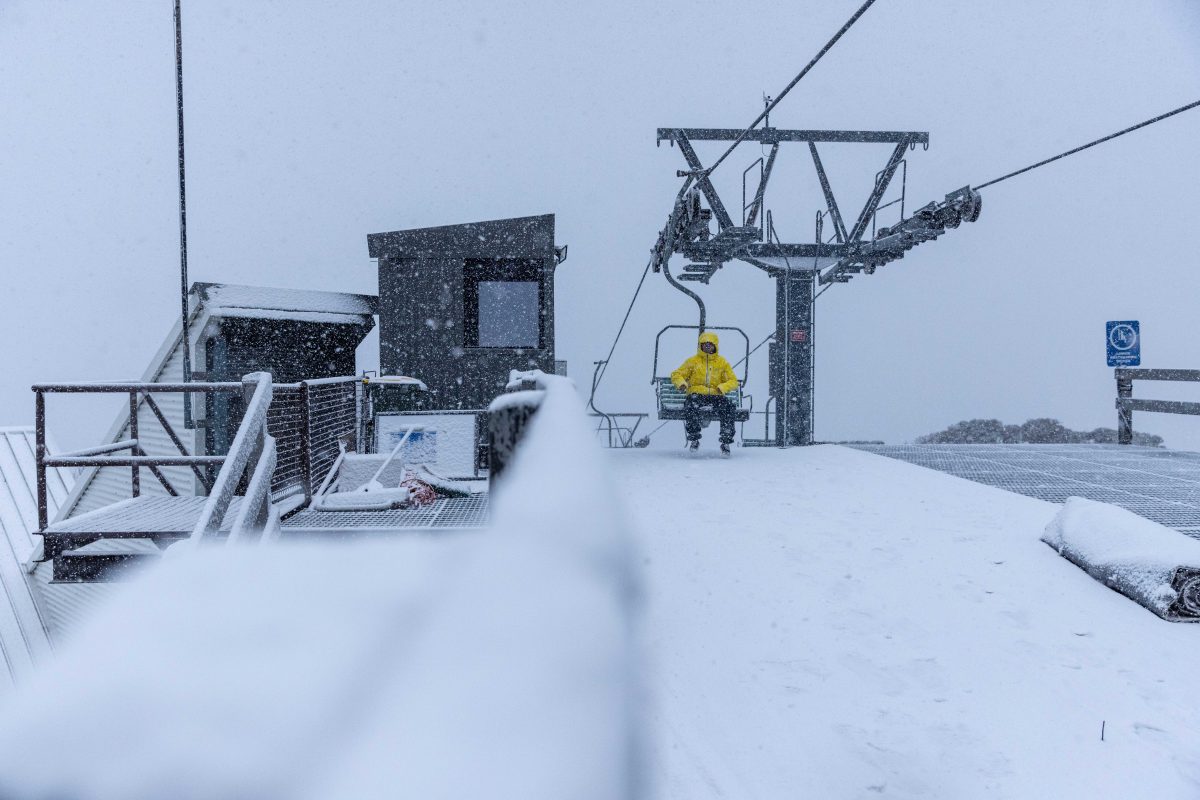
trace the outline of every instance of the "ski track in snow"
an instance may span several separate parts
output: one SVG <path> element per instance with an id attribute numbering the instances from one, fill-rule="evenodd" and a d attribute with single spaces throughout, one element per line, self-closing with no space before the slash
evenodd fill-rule
<path id="1" fill-rule="evenodd" d="M 1200 626 L 1171 624 L 1099 584 L 1038 540 L 1058 506 L 846 448 L 822 446 L 787 450 L 738 449 L 729 461 L 659 450 L 619 451 L 611 455 L 617 482 L 637 523 L 649 601 L 645 630 L 655 675 L 653 774 L 662 796 L 671 798 L 892 797 L 997 798 L 1196 797 L 1200 792 L 1200 721 L 1189 669 L 1200 658 Z"/>

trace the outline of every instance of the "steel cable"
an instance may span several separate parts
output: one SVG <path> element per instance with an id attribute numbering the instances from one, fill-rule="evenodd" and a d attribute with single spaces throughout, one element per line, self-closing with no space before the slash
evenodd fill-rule
<path id="1" fill-rule="evenodd" d="M 1127 128 L 1068 151 L 992 180 L 972 187 L 974 191 L 987 187 L 1087 149 L 1170 117 L 1196 107 L 1200 105 L 1200 101 L 1195 101 L 1179 108 Z"/>
<path id="2" fill-rule="evenodd" d="M 704 170 L 704 174 L 709 176 L 761 121 L 768 117 L 770 113 L 796 84 L 800 81 L 866 11 L 876 0 L 867 0 L 801 71 L 771 102 L 767 104 L 764 110 L 738 137 L 720 157 L 710 166 Z"/>

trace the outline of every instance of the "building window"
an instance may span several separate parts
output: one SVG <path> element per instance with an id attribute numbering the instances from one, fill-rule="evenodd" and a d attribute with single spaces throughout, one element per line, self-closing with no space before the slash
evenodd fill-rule
<path id="1" fill-rule="evenodd" d="M 542 288 L 538 262 L 505 260 L 501 261 L 467 262 L 464 274 L 465 329 L 466 346 L 490 348 L 517 348 L 540 349 L 542 345 Z"/>

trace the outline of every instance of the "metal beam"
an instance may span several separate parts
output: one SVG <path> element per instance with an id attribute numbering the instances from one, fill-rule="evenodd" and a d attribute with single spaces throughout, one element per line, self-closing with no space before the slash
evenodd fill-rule
<path id="1" fill-rule="evenodd" d="M 835 226 L 835 231 L 838 241 L 843 243 L 847 241 L 847 232 L 829 182 L 814 142 L 808 142 L 821 187 L 825 196 L 829 214 Z"/>
<path id="2" fill-rule="evenodd" d="M 707 175 L 702 174 L 697 177 L 697 185 L 704 194 L 717 220 L 721 230 L 735 226 Z M 704 168 L 693 148 L 685 135 L 680 134 L 675 139 L 689 165 L 694 171 L 702 172 Z"/>
<path id="3" fill-rule="evenodd" d="M 929 141 L 929 132 L 822 130 L 792 130 L 773 128 L 754 129 L 745 135 L 745 141 L 756 141 L 768 144 L 783 142 L 903 143 L 928 145 Z M 687 141 L 734 141 L 744 130 L 707 128 L 659 128 L 657 132 L 657 142 L 668 141 L 676 142 Z"/>
<path id="4" fill-rule="evenodd" d="M 707 259 L 724 260 L 740 257 L 744 255 L 752 257 L 840 259 L 853 254 L 857 249 L 845 244 L 828 243 L 824 244 L 803 243 L 799 244 L 763 242 L 751 242 L 728 248 L 711 246 L 711 242 L 686 243 L 681 249 L 685 255 L 698 261 Z"/>
<path id="5" fill-rule="evenodd" d="M 903 157 L 908 145 L 908 141 L 903 141 L 898 144 L 876 183 L 874 188 L 853 228 L 848 235 L 848 241 L 859 241 L 871 217 L 887 189 L 893 176 Z"/>
<path id="6" fill-rule="evenodd" d="M 1176 381 L 1193 381 L 1200 382 L 1200 370 L 1180 369 L 1121 368 L 1115 370 L 1117 381 L 1124 379 L 1129 380 Z"/>
<path id="7" fill-rule="evenodd" d="M 1196 415 L 1200 415 L 1200 403 L 1194 402 L 1121 398 L 1116 401 L 1116 407 L 1120 410 Z"/>
<path id="8" fill-rule="evenodd" d="M 758 215 L 762 208 L 765 193 L 779 149 L 779 143 L 773 144 L 773 146 L 765 164 L 756 195 L 752 203 L 751 210 L 745 224 L 748 226 L 754 226 Z"/>

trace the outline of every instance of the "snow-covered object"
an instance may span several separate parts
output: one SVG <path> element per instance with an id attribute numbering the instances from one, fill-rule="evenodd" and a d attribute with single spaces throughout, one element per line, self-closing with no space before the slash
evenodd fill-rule
<path id="1" fill-rule="evenodd" d="M 489 405 L 489 414 L 514 408 L 527 407 L 537 408 L 541 400 L 542 394 L 540 390 L 527 389 L 510 391 L 496 397 Z"/>
<path id="2" fill-rule="evenodd" d="M 411 498 L 410 490 L 406 487 L 385 487 L 376 482 L 372 482 L 354 491 L 328 493 L 314 497 L 311 506 L 314 510 L 323 511 L 380 511 L 400 508 L 408 504 Z"/>
<path id="3" fill-rule="evenodd" d="M 1175 621 L 1200 622 L 1200 542 L 1120 507 L 1072 496 L 1044 530 L 1042 540 L 1103 584 L 1129 597 L 1161 617 Z"/>
<path id="4" fill-rule="evenodd" d="M 550 392 L 494 506 L 493 527 L 478 534 L 329 543 L 308 540 L 265 547 L 200 548 L 148 570 L 119 591 L 0 711 L 0 797 L 88 800 L 220 800 L 224 798 L 533 798 L 585 800 L 635 797 L 640 788 L 639 674 L 633 617 L 638 598 L 624 524 L 574 392 Z"/>
<path id="5" fill-rule="evenodd" d="M 428 391 L 428 387 L 422 380 L 409 376 L 387 375 L 364 377 L 364 383 L 374 385 L 397 386 L 407 386 L 414 387 L 422 391 Z"/>
<path id="6" fill-rule="evenodd" d="M 417 464 L 412 467 L 412 474 L 423 482 L 433 487 L 440 495 L 454 497 L 465 497 L 474 494 L 481 494 L 487 491 L 487 479 L 469 480 L 461 480 L 448 478 L 430 469 L 427 465 Z"/>
<path id="7" fill-rule="evenodd" d="M 401 483 L 401 487 L 408 491 L 411 503 L 416 506 L 426 506 L 435 503 L 438 498 L 438 494 L 434 487 L 410 473 Z"/>

